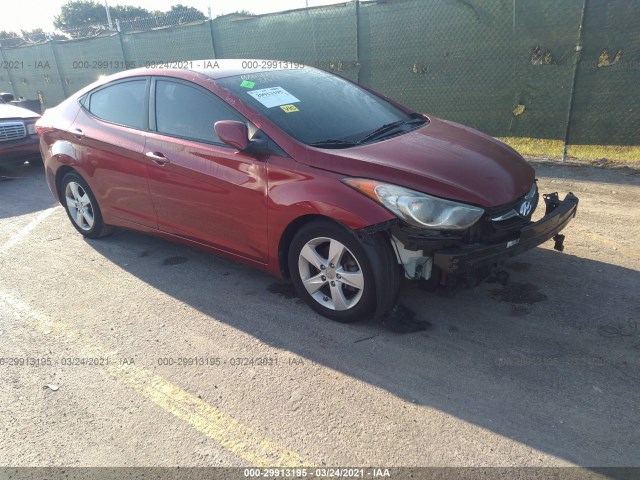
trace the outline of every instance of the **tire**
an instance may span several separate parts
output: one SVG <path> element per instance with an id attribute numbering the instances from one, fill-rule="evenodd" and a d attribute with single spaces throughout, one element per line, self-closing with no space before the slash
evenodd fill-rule
<path id="1" fill-rule="evenodd" d="M 70 172 L 63 177 L 61 188 L 61 195 L 63 205 L 72 224 L 80 234 L 88 238 L 99 238 L 108 235 L 113 231 L 113 227 L 106 225 L 103 221 L 100 209 L 96 199 L 90 188 L 86 182 L 80 175 L 75 172 Z"/>
<path id="2" fill-rule="evenodd" d="M 384 244 L 382 238 L 369 237 L 364 241 L 351 231 L 329 220 L 316 220 L 302 227 L 293 238 L 288 253 L 288 266 L 293 284 L 298 294 L 313 310 L 326 317 L 342 323 L 349 323 L 377 316 L 392 307 L 398 294 L 399 282 L 394 276 L 398 266 L 393 264 L 393 258 L 388 253 L 390 246 Z M 375 293 L 386 289 L 386 293 L 380 296 Z"/>

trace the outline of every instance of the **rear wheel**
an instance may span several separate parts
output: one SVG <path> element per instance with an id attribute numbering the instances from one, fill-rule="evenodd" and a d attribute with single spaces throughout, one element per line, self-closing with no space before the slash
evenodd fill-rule
<path id="1" fill-rule="evenodd" d="M 72 224 L 83 236 L 90 238 L 98 238 L 107 235 L 112 232 L 112 227 L 104 223 L 102 217 L 97 201 L 90 188 L 83 178 L 75 172 L 70 172 L 64 176 L 62 183 L 63 205 Z"/>
<path id="2" fill-rule="evenodd" d="M 289 251 L 288 263 L 292 281 L 299 296 L 312 308 L 323 316 L 341 322 L 353 322 L 370 317 L 375 312 L 378 305 L 376 295 L 377 286 L 376 271 L 387 271 L 374 267 L 381 262 L 388 261 L 388 258 L 379 258 L 375 249 L 362 243 L 354 233 L 330 221 L 320 220 L 306 225 L 299 230 L 293 239 Z"/>

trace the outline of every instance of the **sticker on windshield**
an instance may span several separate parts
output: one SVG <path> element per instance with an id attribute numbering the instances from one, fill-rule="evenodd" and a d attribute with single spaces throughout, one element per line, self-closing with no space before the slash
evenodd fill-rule
<path id="1" fill-rule="evenodd" d="M 301 101 L 281 87 L 272 87 L 250 91 L 246 92 L 266 107 L 269 108 L 300 102 Z"/>
<path id="2" fill-rule="evenodd" d="M 255 86 L 255 82 L 245 80 L 239 85 L 242 87 L 251 89 L 252 88 Z"/>
<path id="3" fill-rule="evenodd" d="M 299 111 L 299 110 L 296 106 L 292 104 L 287 104 L 289 105 L 281 105 L 280 108 L 284 111 L 288 113 L 295 112 Z"/>

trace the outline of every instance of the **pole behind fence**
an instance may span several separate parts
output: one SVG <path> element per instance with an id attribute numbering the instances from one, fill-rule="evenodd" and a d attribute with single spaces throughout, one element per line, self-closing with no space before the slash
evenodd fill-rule
<path id="1" fill-rule="evenodd" d="M 576 53 L 573 77 L 571 86 L 569 104 L 567 114 L 566 128 L 563 143 L 562 163 L 566 162 L 572 117 L 575 98 L 575 89 L 578 69 L 582 58 L 583 42 L 583 34 L 586 8 L 587 6 L 587 0 L 583 0 L 583 4 L 579 28 L 578 41 L 575 49 Z"/>
<path id="2" fill-rule="evenodd" d="M 54 45 L 54 40 L 49 40 L 49 45 L 51 46 L 53 57 L 54 62 L 56 66 L 56 70 L 58 74 L 62 87 L 63 92 L 65 99 L 69 97 L 68 88 L 67 90 L 67 85 L 63 77 L 58 56 L 56 49 Z"/>
<path id="3" fill-rule="evenodd" d="M 360 18 L 360 0 L 355 0 L 356 4 L 355 6 L 356 24 L 356 81 L 360 84 L 360 73 L 361 67 L 360 63 L 361 55 L 361 42 L 360 35 L 361 31 Z"/>
<path id="4" fill-rule="evenodd" d="M 209 25 L 209 29 L 211 38 L 212 52 L 212 58 L 217 58 L 216 53 L 216 49 L 214 36 L 213 25 L 213 19 L 211 19 L 211 15 L 210 8 L 209 6 L 209 22 L 208 20 Z"/>
<path id="5" fill-rule="evenodd" d="M 127 56 L 123 41 L 123 34 L 118 28 L 118 36 L 122 54 L 122 57 L 124 62 L 125 70 L 128 69 L 128 65 L 130 64 L 130 60 Z M 136 67 L 138 66 L 142 66 L 140 65 L 136 65 Z"/>
<path id="6" fill-rule="evenodd" d="M 15 95 L 16 95 L 15 90 L 15 81 L 11 73 L 11 70 L 7 61 L 4 50 L 1 44 L 0 45 L 0 50 L 1 58 L 3 62 L 11 87 L 11 90 L 13 91 L 9 92 Z"/>

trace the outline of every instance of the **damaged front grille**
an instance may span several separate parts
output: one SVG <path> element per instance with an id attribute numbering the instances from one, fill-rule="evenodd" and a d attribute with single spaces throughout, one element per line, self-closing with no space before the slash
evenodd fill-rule
<path id="1" fill-rule="evenodd" d="M 486 209 L 485 217 L 498 229 L 505 230 L 510 230 L 522 227 L 529 223 L 533 214 L 536 209 L 539 198 L 539 195 L 536 183 L 535 182 L 527 194 L 508 204 L 502 206 Z"/>
<path id="2" fill-rule="evenodd" d="M 482 218 L 468 229 L 463 231 L 446 231 L 425 229 L 409 225 L 397 219 L 358 230 L 358 235 L 370 235 L 383 231 L 387 231 L 394 237 L 400 241 L 406 250 L 423 250 L 425 256 L 429 256 L 432 252 L 461 245 L 469 245 L 479 243 L 497 243 L 518 238 L 520 230 L 531 223 L 531 218 L 536 209 L 539 198 L 537 186 L 535 182 L 528 193 L 508 204 L 486 209 Z"/>
<path id="3" fill-rule="evenodd" d="M 479 229 L 478 236 L 482 241 L 486 241 L 493 242 L 507 240 L 512 236 L 512 232 L 518 231 L 525 226 L 531 223 L 532 216 L 536 209 L 539 199 L 539 193 L 535 182 L 529 192 L 523 196 L 508 204 L 497 207 L 489 208 L 485 210 L 485 214 L 478 224 Z"/>

